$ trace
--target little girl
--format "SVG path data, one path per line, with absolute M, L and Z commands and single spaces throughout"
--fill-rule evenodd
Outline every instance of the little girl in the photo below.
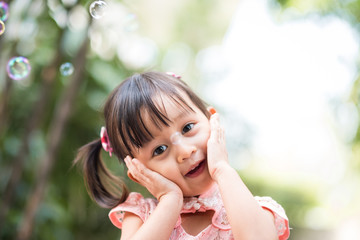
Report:
M 269 197 L 254 197 L 234 169 L 229 165 L 223 129 L 219 122 L 219 117 L 214 108 L 205 106 L 204 102 L 181 80 L 179 76 L 155 72 L 148 72 L 141 74 L 136 74 L 123 81 L 110 95 L 104 107 L 106 128 L 102 128 L 101 138 L 86 145 L 81 148 L 75 162 L 82 161 L 89 193 L 100 206 L 112 208 L 109 214 L 111 222 L 122 230 L 121 239 L 157 240 L 162 239 L 244 239 L 263 240 L 287 239 L 289 235 L 288 220 L 282 207 Z M 128 177 L 146 188 L 155 198 L 144 198 L 141 194 L 134 192 L 129 194 L 124 183 L 120 181 L 115 186 L 121 189 L 118 195 L 109 190 L 114 186 L 115 177 L 107 170 L 100 157 L 100 151 L 102 146 L 110 155 L 114 154 L 120 161 L 126 164 Z M 105 180 L 112 179 L 110 183 Z

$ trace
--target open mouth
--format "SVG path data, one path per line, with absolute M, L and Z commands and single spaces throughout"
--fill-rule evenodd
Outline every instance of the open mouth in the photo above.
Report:
M 206 165 L 205 162 L 205 160 L 202 161 L 185 175 L 186 177 L 190 177 L 191 178 L 196 177 L 201 174 L 204 170 Z

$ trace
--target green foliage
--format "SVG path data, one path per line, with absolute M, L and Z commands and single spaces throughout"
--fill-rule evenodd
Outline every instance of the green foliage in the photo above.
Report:
M 0 239 L 14 239 L 23 222 L 25 210 L 37 181 L 42 162 L 52 140 L 48 137 L 55 120 L 54 115 L 59 107 L 62 96 L 68 91 L 67 87 L 72 83 L 74 75 L 67 77 L 60 74 L 58 70 L 61 64 L 68 61 L 73 63 L 76 69 L 80 67 L 76 61 L 76 56 L 83 42 L 88 40 L 88 29 L 74 30 L 66 24 L 61 26 L 58 10 L 68 15 L 77 6 L 87 13 L 91 1 L 80 0 L 72 6 L 65 6 L 61 0 L 43 1 L 27 1 L 15 0 L 10 2 L 11 15 L 6 24 L 6 32 L 0 37 L 0 107 L 5 105 L 5 111 L 0 112 L 0 159 L 0 209 L 4 202 L 7 184 L 14 170 L 21 167 L 21 177 L 14 189 L 11 205 L 0 228 Z M 144 69 L 130 69 L 117 57 L 106 58 L 98 56 L 92 49 L 91 44 L 86 54 L 81 86 L 71 106 L 71 114 L 67 120 L 56 153 L 54 164 L 46 183 L 44 195 L 35 217 L 31 239 L 119 239 L 120 231 L 111 225 L 107 216 L 109 210 L 99 208 L 89 197 L 84 186 L 83 177 L 77 169 L 71 166 L 78 148 L 99 136 L 100 127 L 104 124 L 101 109 L 109 92 L 126 77 L 132 73 Z M 195 52 L 211 44 L 218 44 L 224 35 L 229 18 L 218 19 L 216 10 L 224 5 L 222 1 L 187 1 L 176 11 L 174 27 L 170 33 L 170 40 L 158 48 L 160 53 L 166 52 L 166 47 L 174 42 L 184 42 Z M 305 212 L 317 203 L 311 190 L 300 187 L 275 186 L 260 178 L 255 179 L 245 175 L 245 181 L 256 195 L 270 195 L 285 207 L 293 226 L 302 226 Z M 352 1 L 310 1 L 281 0 L 277 2 L 283 7 L 298 6 L 304 11 L 317 9 L 342 16 L 353 24 L 358 24 L 360 17 L 360 0 Z M 30 76 L 22 81 L 13 81 L 7 78 L 4 71 L 8 58 L 22 54 L 30 60 L 32 68 Z M 105 162 L 114 172 L 123 177 L 132 191 L 139 191 L 149 196 L 145 190 L 129 180 L 124 173 L 124 169 L 115 158 L 110 158 L 104 153 Z M 360 94 L 359 79 L 355 84 L 352 98 L 360 112 L 359 98 Z M 44 92 L 49 94 L 39 112 L 35 112 L 40 98 Z M 23 144 L 27 144 L 22 164 L 15 162 L 19 157 Z M 359 154 L 360 129 L 354 141 L 354 150 Z M 162 60 L 160 56 L 152 66 L 157 69 Z M 359 156 L 352 164 L 360 169 Z M 88 19 L 88 27 L 94 24 Z M 105 37 L 109 37 L 111 32 L 106 32 Z M 136 0 L 134 5 L 143 3 Z M 38 117 L 34 123 L 29 123 Z
M 92 140 L 98 138 L 100 129 L 104 122 L 101 112 L 105 100 L 110 91 L 124 79 L 135 71 L 140 71 L 144 69 L 129 69 L 115 54 L 111 57 L 98 56 L 90 43 L 88 51 L 84 52 L 86 60 L 83 67 L 79 57 L 82 45 L 90 40 L 89 31 L 109 40 L 113 33 L 113 25 L 105 26 L 99 31 L 99 20 L 92 21 L 88 13 L 89 6 L 92 1 L 81 0 L 65 6 L 65 1 L 56 0 L 50 1 L 25 1 L 16 0 L 8 2 L 11 15 L 6 23 L 6 32 L 0 36 L 0 67 L 5 70 L 7 61 L 11 56 L 24 56 L 28 58 L 32 68 L 30 76 L 21 81 L 14 81 L 6 77 L 4 71 L 0 71 L 0 99 L 5 104 L 0 104 L 0 119 L 4 125 L 0 126 L 0 209 L 5 205 L 4 196 L 10 192 L 6 189 L 15 170 L 20 171 L 20 176 L 13 189 L 9 208 L 0 225 L 0 239 L 14 239 L 24 225 L 25 213 L 33 194 L 34 189 L 43 183 L 38 180 L 43 170 L 43 164 L 54 141 L 50 136 L 58 122 L 54 116 L 62 107 L 64 95 L 71 90 L 69 86 L 76 80 L 75 73 L 71 76 L 62 76 L 59 72 L 60 65 L 65 62 L 71 62 L 76 70 L 84 67 L 81 73 L 81 85 L 70 107 L 70 115 L 64 118 L 65 127 L 60 136 L 61 141 L 55 148 L 56 152 L 50 152 L 54 158 L 53 165 L 45 182 L 44 194 L 37 208 L 31 231 L 31 239 L 119 239 L 120 231 L 111 225 L 107 216 L 109 210 L 100 208 L 91 200 L 86 191 L 82 175 L 72 163 L 78 148 Z M 219 1 L 213 1 L 214 6 L 207 1 L 195 2 L 189 1 L 183 5 L 176 24 L 178 27 L 170 41 L 185 41 L 192 49 L 199 49 L 219 38 L 226 30 L 224 23 L 217 23 L 217 31 L 207 27 L 207 22 Z M 148 196 L 147 191 L 128 179 L 123 168 L 115 158 L 110 158 L 104 154 L 107 165 L 117 174 L 123 177 L 131 190 L 141 192 Z M 83 29 L 74 29 L 64 17 L 69 17 L 76 10 L 87 14 Z M 125 37 L 139 33 L 115 33 Z M 129 7 L 119 1 L 114 1 L 113 4 L 120 4 L 124 8 Z M 151 64 L 157 69 L 161 59 Z M 81 21 L 81 15 L 77 15 L 77 21 Z M 158 52 L 166 52 L 161 47 Z M 118 49 L 110 49 L 114 53 Z M 146 3 L 136 2 L 140 5 Z
M 320 204 L 317 199 L 316 189 L 312 186 L 313 187 L 307 187 L 303 185 L 297 184 L 290 184 L 275 182 L 273 178 L 267 178 L 263 176 L 255 175 L 255 176 L 245 171 L 239 173 L 245 183 L 254 196 L 270 196 L 276 201 L 284 208 L 287 215 L 290 220 L 290 227 L 294 227 L 298 228 L 302 227 L 306 227 L 305 222 L 304 224 L 305 215 L 309 210 Z

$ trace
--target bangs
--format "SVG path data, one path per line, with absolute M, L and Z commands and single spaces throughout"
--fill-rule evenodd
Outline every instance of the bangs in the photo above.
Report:
M 150 119 L 153 126 L 160 130 L 164 127 L 168 127 L 172 122 L 168 117 L 168 115 L 164 106 L 164 100 L 160 95 L 151 99 L 142 106 L 135 116 L 132 117 L 133 121 L 133 125 L 126 128 L 126 133 L 129 137 L 132 146 L 138 148 L 142 147 L 145 144 L 153 139 L 154 137 L 151 130 L 150 130 L 152 125 L 145 123 L 144 119 Z M 185 112 L 195 111 L 190 106 L 178 92 L 177 92 L 170 96 L 165 96 L 165 98 L 178 107 L 178 111 Z
M 128 155 L 132 156 L 134 151 L 142 147 L 155 137 L 151 130 L 155 127 L 160 130 L 168 126 L 171 122 L 166 111 L 164 102 L 169 100 L 179 111 L 186 112 L 195 112 L 193 108 L 189 105 L 190 103 L 199 108 L 202 113 L 209 118 L 210 116 L 203 101 L 192 91 L 186 83 L 181 80 L 163 73 L 153 72 L 148 72 L 141 74 L 136 74 L 124 80 L 110 95 L 104 107 L 104 115 L 109 138 L 114 151 L 118 158 L 123 158 Z
M 177 87 L 165 81 L 161 82 L 157 81 L 156 84 L 151 81 L 144 81 L 143 79 L 140 81 L 129 81 L 128 91 L 122 95 L 121 108 L 119 114 L 123 115 L 118 118 L 118 131 L 120 139 L 128 154 L 132 154 L 136 148 L 140 148 L 145 144 L 152 140 L 154 137 L 151 131 L 151 126 L 146 126 L 144 119 L 150 119 L 152 124 L 158 129 L 169 126 L 172 121 L 169 119 L 164 105 L 164 100 L 168 100 L 176 106 L 178 107 L 179 111 L 189 112 L 190 111 L 195 112 L 186 101 L 182 95 L 187 93 L 180 87 Z

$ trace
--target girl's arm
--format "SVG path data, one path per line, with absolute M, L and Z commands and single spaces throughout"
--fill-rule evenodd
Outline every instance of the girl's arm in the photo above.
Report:
M 164 239 L 168 240 L 180 214 L 181 208 L 183 204 L 183 196 L 181 191 L 177 185 L 155 172 L 154 172 L 147 168 L 140 162 L 136 159 L 132 159 L 128 157 L 125 160 L 132 178 L 148 189 L 159 201 L 157 206 L 145 223 L 137 215 L 130 213 L 125 213 L 122 225 L 122 231 L 121 240 L 128 239 L 137 239 L 141 240 L 145 239 L 150 240 L 152 239 L 157 240 Z
M 181 208 L 178 208 L 178 206 L 182 206 L 182 196 L 180 199 L 178 196 L 169 194 L 170 195 L 163 196 L 158 205 L 150 216 L 144 224 L 138 216 L 131 213 L 126 213 L 123 220 L 122 229 L 121 240 L 128 239 L 139 239 L 141 240 L 146 239 L 150 240 L 152 239 L 156 240 L 160 239 L 164 239 L 168 240 L 179 216 Z
M 211 134 L 208 143 L 208 164 L 210 173 L 212 177 L 218 184 L 225 208 L 235 239 L 254 239 L 271 240 L 278 239 L 273 215 L 268 211 L 263 209 L 257 202 L 251 193 L 241 179 L 238 174 L 228 163 L 224 132 L 223 128 L 219 125 L 219 115 L 216 113 L 211 116 L 210 122 L 211 126 Z

